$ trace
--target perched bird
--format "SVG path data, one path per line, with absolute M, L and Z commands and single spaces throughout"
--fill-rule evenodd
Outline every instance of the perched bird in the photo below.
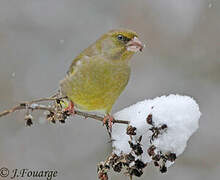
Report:
M 135 52 L 142 51 L 143 46 L 139 39 L 137 34 L 131 30 L 123 29 L 116 29 L 108 32 L 101 36 L 98 40 L 83 51 L 74 59 L 65 78 L 60 82 L 61 93 L 66 96 L 70 101 L 69 107 L 67 109 L 70 113 L 74 113 L 74 106 L 81 110 L 88 111 L 99 111 L 103 112 L 105 116 L 103 120 L 105 124 L 108 120 L 110 127 L 112 124 L 113 118 L 110 113 L 113 105 L 127 84 L 130 76 L 130 71 L 129 60 Z

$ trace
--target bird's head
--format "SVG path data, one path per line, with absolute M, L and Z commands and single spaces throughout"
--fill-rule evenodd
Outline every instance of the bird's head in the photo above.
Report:
M 130 30 L 124 29 L 119 29 L 117 30 L 112 30 L 102 36 L 96 43 L 97 47 L 102 54 L 108 58 L 106 59 L 117 60 L 128 60 L 133 54 L 137 52 L 142 51 L 144 46 L 138 38 L 138 34 Z

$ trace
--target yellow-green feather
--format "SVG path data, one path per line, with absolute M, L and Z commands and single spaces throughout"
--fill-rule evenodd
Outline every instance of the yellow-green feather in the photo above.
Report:
M 127 84 L 130 76 L 130 67 L 128 61 L 134 53 L 127 51 L 125 45 L 117 41 L 116 37 L 118 33 L 125 35 L 130 38 L 133 38 L 137 34 L 131 31 L 115 30 L 116 31 L 111 31 L 105 34 L 93 44 L 86 49 L 76 57 L 73 61 L 71 65 L 68 73 L 65 79 L 61 83 L 61 89 L 62 93 L 68 97 L 79 108 L 83 110 L 92 111 L 101 110 L 106 112 L 104 113 L 110 113 L 113 105 Z
M 130 67 L 126 62 L 122 62 L 112 63 L 106 60 L 97 57 L 90 60 L 82 60 L 81 64 L 75 65 L 77 66 L 73 72 L 64 79 L 61 83 L 62 92 L 68 96 L 70 100 L 72 100 L 80 109 L 92 111 L 93 110 L 102 110 L 106 111 L 106 114 L 110 112 L 114 103 L 125 87 L 129 79 L 130 73 Z

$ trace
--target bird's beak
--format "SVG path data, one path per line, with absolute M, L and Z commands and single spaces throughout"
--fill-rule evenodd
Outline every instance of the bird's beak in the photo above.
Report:
M 140 51 L 141 52 L 143 50 L 144 46 L 141 42 L 137 37 L 135 37 L 129 41 L 126 45 L 128 51 L 136 52 Z

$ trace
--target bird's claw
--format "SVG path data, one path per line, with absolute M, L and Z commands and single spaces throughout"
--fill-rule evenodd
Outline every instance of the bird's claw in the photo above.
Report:
M 113 116 L 109 115 L 106 115 L 103 120 L 103 125 L 106 125 L 109 132 L 110 134 L 112 131 L 112 126 L 114 122 L 114 120 Z
M 74 115 L 75 113 L 74 103 L 71 101 L 70 101 L 67 108 L 64 109 L 64 111 L 68 113 L 70 115 Z

